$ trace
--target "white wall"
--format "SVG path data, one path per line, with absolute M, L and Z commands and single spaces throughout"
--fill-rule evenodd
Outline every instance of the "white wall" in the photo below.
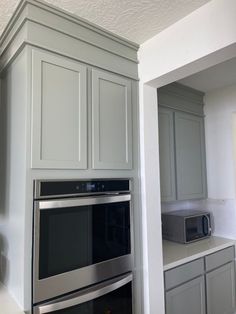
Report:
M 0 144 L 1 175 L 0 178 L 0 279 L 8 289 L 9 293 L 13 296 L 22 309 L 24 305 L 24 254 L 25 247 L 24 243 L 25 239 L 24 235 L 25 231 L 25 193 L 26 153 L 25 149 L 26 145 L 26 130 L 25 126 L 26 116 L 26 88 L 27 84 L 26 77 L 26 55 L 22 52 L 8 69 L 2 79 L 0 115 L 1 121 Z
M 139 56 L 141 62 L 140 67 L 143 82 L 148 82 L 154 86 L 158 87 L 180 79 L 235 56 L 236 54 L 236 0 L 213 0 L 192 13 L 141 45 Z
M 142 193 L 142 207 L 143 211 L 142 218 L 143 233 L 142 231 L 143 244 L 144 290 L 144 313 L 164 313 L 163 269 L 162 252 L 161 218 L 160 195 L 159 168 L 158 128 L 157 95 L 156 90 L 151 87 L 141 83 L 140 90 L 140 131 L 141 145 L 141 171 Z
M 158 158 L 149 147 L 158 147 L 157 128 L 157 110 L 153 108 L 157 107 L 156 96 L 156 88 L 183 78 L 198 72 L 223 61 L 227 60 L 236 56 L 236 0 L 212 0 L 191 14 L 141 45 L 139 52 L 140 99 L 141 141 L 142 160 L 141 169 L 143 182 L 142 186 L 143 208 L 143 232 L 144 250 L 143 254 L 144 262 L 144 281 L 145 279 L 144 291 L 146 299 L 145 305 L 144 314 L 164 314 L 163 298 L 164 290 L 163 285 L 162 270 L 161 233 L 154 230 L 155 224 L 157 229 L 160 228 L 160 216 L 161 208 L 159 200 L 159 169 Z M 156 281 L 156 287 L 152 286 L 155 279 Z M 151 120 L 148 124 L 148 116 Z M 156 157 L 156 163 L 153 161 Z M 198 206 L 202 204 L 193 204 Z
M 233 113 L 236 113 L 236 85 L 215 90 L 207 93 L 204 100 L 205 104 L 204 109 L 206 115 L 205 120 L 206 151 L 207 159 L 208 194 L 208 200 L 206 204 L 207 208 L 213 213 L 214 221 L 214 234 L 234 238 L 236 239 L 236 181 L 235 172 L 234 145 L 235 138 L 233 135 Z

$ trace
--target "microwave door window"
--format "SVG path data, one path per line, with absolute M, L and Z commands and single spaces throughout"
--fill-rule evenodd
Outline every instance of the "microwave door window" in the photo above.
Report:
M 40 210 L 40 233 L 39 256 L 39 279 L 43 279 L 52 276 L 84 267 L 131 253 L 130 242 L 130 206 L 129 202 L 121 202 L 110 204 L 102 204 L 90 206 L 78 206 L 80 207 Z
M 186 234 L 187 242 L 193 241 L 197 239 L 201 238 L 205 236 L 204 232 L 205 228 L 204 224 L 202 220 L 202 219 L 201 215 L 200 217 L 195 217 L 187 218 L 186 221 Z

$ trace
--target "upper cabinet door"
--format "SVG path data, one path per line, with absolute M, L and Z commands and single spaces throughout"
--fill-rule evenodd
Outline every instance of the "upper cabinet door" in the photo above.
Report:
M 132 115 L 131 92 L 131 81 L 117 75 L 106 73 L 102 71 L 94 70 L 92 72 L 92 133 L 93 167 L 95 169 L 132 169 Z
M 86 67 L 66 58 L 49 53 L 33 50 L 32 79 L 32 100 L 33 104 L 32 119 L 32 168 L 83 169 L 87 168 L 87 126 L 86 71 Z
M 176 162 L 177 184 L 177 200 L 197 199 L 206 197 L 206 176 L 205 153 L 204 128 L 203 119 L 204 118 L 185 113 L 177 112 L 175 114 L 175 126 L 176 148 Z
M 176 185 L 175 166 L 175 162 L 174 139 L 174 112 L 166 108 L 160 107 L 158 112 L 159 116 L 159 145 L 160 167 L 160 175 L 161 193 L 161 197 L 162 201 L 172 201 L 176 200 Z

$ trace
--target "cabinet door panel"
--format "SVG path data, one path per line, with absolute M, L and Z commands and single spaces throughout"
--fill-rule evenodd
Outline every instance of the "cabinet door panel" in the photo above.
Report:
M 203 118 L 192 115 L 191 114 L 176 112 L 175 115 L 176 159 L 177 187 L 177 199 L 180 200 L 206 198 L 206 176 L 205 153 L 204 128 Z
M 94 169 L 132 169 L 132 117 L 131 94 L 131 84 L 130 80 L 111 74 L 96 70 L 92 70 L 92 124 L 93 166 Z
M 234 262 L 225 265 L 211 272 L 206 275 L 207 295 L 207 308 L 208 314 L 231 314 L 235 313 L 235 275 Z
M 160 107 L 158 112 L 159 114 L 159 145 L 160 167 L 160 175 L 161 193 L 161 197 L 162 201 L 172 201 L 176 200 L 176 190 L 175 167 L 175 163 L 174 140 L 174 115 L 173 111 Z
M 32 168 L 50 168 L 73 169 L 85 169 L 87 166 L 87 122 L 86 83 L 86 67 L 68 59 L 44 52 L 33 50 L 32 100 L 33 102 L 32 121 Z
M 204 277 L 202 276 L 197 278 L 170 291 L 166 292 L 166 314 L 206 314 L 205 307 L 205 290 Z

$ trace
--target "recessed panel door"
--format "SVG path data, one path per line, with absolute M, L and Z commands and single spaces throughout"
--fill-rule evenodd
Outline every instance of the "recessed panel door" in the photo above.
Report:
M 161 201 L 172 201 L 176 200 L 176 186 L 175 163 L 175 156 L 174 133 L 174 112 L 168 109 L 160 107 L 158 112 L 159 120 L 159 145 L 160 167 L 160 173 L 161 195 Z
M 32 63 L 32 164 L 32 168 L 47 168 L 70 169 L 83 169 L 87 168 L 87 125 L 86 74 L 86 67 L 72 60 L 49 53 L 35 50 L 33 50 Z
M 185 113 L 177 112 L 175 114 L 175 131 L 176 153 L 176 164 L 177 186 L 177 200 L 197 199 L 206 198 L 206 173 L 205 152 L 204 129 L 203 119 L 204 118 Z
M 235 275 L 234 262 L 225 265 L 211 272 L 206 275 L 207 295 L 207 306 L 208 314 L 231 314 L 235 313 Z
M 206 314 L 205 305 L 205 287 L 204 278 L 205 277 L 201 276 L 182 285 L 167 292 L 166 293 L 166 314 Z
M 97 70 L 92 70 L 92 133 L 93 169 L 132 169 L 132 115 L 131 92 L 131 81 L 118 75 L 112 74 Z

